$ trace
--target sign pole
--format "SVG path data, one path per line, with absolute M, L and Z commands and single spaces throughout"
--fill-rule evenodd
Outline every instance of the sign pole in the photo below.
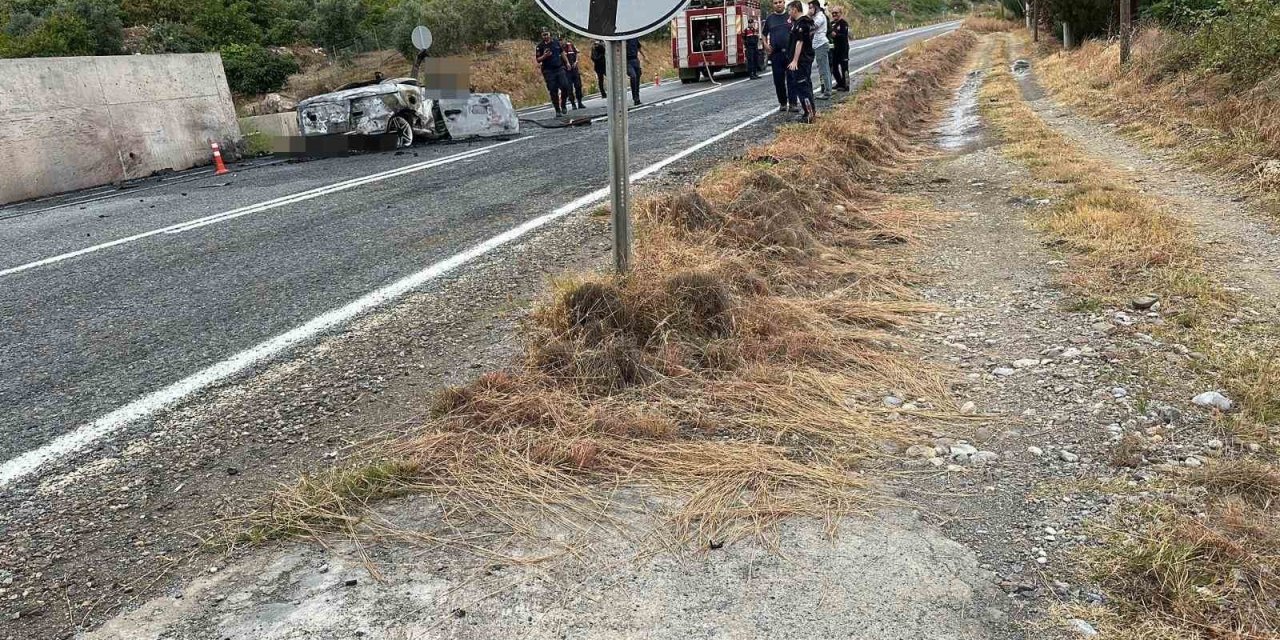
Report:
M 609 126 L 609 171 L 612 200 L 613 253 L 616 273 L 627 274 L 631 269 L 632 237 L 629 210 L 629 157 L 627 97 L 628 93 L 627 80 L 626 42 L 622 41 L 610 41 L 607 46 L 606 66 L 609 88 L 608 108 Z
M 1131 52 L 1132 22 L 1132 7 L 1131 0 L 1120 0 L 1120 30 L 1120 56 L 1122 65 L 1126 65 L 1130 62 Z

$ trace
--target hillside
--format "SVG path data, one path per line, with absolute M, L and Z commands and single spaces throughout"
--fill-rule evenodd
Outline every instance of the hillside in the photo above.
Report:
M 414 52 L 408 38 L 413 25 L 424 24 L 433 27 L 435 55 L 493 52 L 502 41 L 532 39 L 550 20 L 531 0 L 0 0 L 0 57 L 28 57 L 176 53 L 221 51 L 234 93 L 255 94 L 280 90 L 290 76 L 315 65 L 299 52 L 314 51 L 329 61 L 345 64 L 368 52 L 397 52 L 406 57 Z M 953 6 L 968 7 L 967 0 L 848 0 L 846 4 L 867 33 L 891 29 L 890 11 L 896 11 L 898 25 L 928 19 L 944 13 Z

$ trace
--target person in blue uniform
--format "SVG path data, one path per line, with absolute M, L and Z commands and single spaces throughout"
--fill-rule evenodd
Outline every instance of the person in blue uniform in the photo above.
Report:
M 543 30 L 542 35 L 542 40 L 535 49 L 535 60 L 540 66 L 552 104 L 556 111 L 557 116 L 563 116 L 565 112 L 565 103 L 567 99 L 568 87 L 568 80 L 566 74 L 567 63 L 560 42 L 553 39 L 549 31 Z
M 752 80 L 759 79 L 759 65 L 760 33 L 756 26 L 755 20 L 751 19 L 741 34 L 744 53 L 746 57 L 748 77 Z
M 832 19 L 831 24 L 831 37 L 832 47 L 831 64 L 837 91 L 850 91 L 849 82 L 850 26 L 845 17 L 845 9 L 841 6 L 831 7 Z
M 607 98 L 606 80 L 607 70 L 606 46 L 604 42 L 600 41 L 594 41 L 591 52 L 591 59 L 597 79 L 600 93 L 602 98 Z
M 626 48 L 627 68 L 634 105 L 641 106 L 640 91 L 640 80 L 642 76 L 642 71 L 641 62 L 645 57 L 642 46 L 638 38 L 634 38 L 626 41 Z
M 572 42 L 566 38 L 563 45 L 563 51 L 566 59 L 568 86 L 564 96 L 574 109 L 585 109 L 583 102 L 583 88 L 580 64 L 580 53 Z
M 810 124 L 816 120 L 817 113 L 813 89 L 812 77 L 813 67 L 816 55 L 814 44 L 814 38 L 816 27 L 814 19 L 806 14 L 804 4 L 799 0 L 794 0 L 787 6 L 792 20 L 790 36 L 790 47 L 792 51 L 792 58 L 788 67 L 794 75 L 798 101 L 803 113 L 797 121 Z
M 791 57 L 790 42 L 791 19 L 787 13 L 785 0 L 773 0 L 773 13 L 766 17 L 762 28 L 765 50 L 770 60 L 775 88 L 781 112 L 798 111 L 794 76 L 788 69 Z

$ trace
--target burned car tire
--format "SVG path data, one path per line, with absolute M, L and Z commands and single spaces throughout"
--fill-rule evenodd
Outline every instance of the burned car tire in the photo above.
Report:
M 391 118 L 388 123 L 388 133 L 396 136 L 396 148 L 407 148 L 413 146 L 415 138 L 414 130 L 408 119 L 401 115 L 396 115 Z

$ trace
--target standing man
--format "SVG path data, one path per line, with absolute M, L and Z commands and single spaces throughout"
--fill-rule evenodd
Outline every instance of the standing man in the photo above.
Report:
M 567 78 L 565 74 L 567 63 L 560 42 L 552 39 L 550 30 L 542 30 L 542 40 L 535 49 L 535 60 L 540 66 L 550 97 L 551 103 L 555 109 L 557 116 L 563 116 L 565 112 L 565 102 L 567 98 Z
M 829 27 L 829 21 L 820 0 L 809 0 L 810 16 L 815 24 L 813 43 L 815 54 L 815 61 L 822 84 L 822 92 L 816 97 L 820 99 L 829 100 L 834 89 L 830 59 L 830 43 L 827 35 Z
M 642 48 L 642 44 L 638 38 L 633 38 L 626 41 L 627 70 L 629 78 L 634 105 L 639 106 L 642 104 L 640 98 L 640 80 L 642 76 L 641 60 L 646 58 Z
M 600 93 L 602 98 L 607 98 L 606 79 L 607 70 L 606 47 L 605 43 L 601 41 L 595 41 L 592 47 L 591 54 L 591 58 L 594 69 L 596 75 Z
M 836 90 L 845 92 L 850 91 L 849 80 L 850 26 L 844 16 L 846 10 L 841 6 L 831 7 L 832 20 L 831 27 L 832 50 L 831 67 L 835 80 Z
M 756 23 L 754 19 L 750 19 L 746 27 L 741 34 L 744 52 L 747 58 L 747 70 L 749 79 L 754 80 L 759 79 L 759 59 L 760 38 L 759 31 L 756 27 Z
M 804 113 L 796 120 L 803 123 L 811 124 L 816 121 L 817 112 L 813 94 L 812 74 L 815 58 L 814 41 L 816 28 L 813 18 L 806 14 L 804 4 L 799 0 L 793 0 L 788 6 L 792 24 L 790 35 L 790 47 L 793 52 L 789 67 L 794 74 L 798 101 Z
M 773 0 L 772 5 L 774 13 L 766 17 L 763 25 L 764 47 L 770 60 L 775 88 L 781 112 L 797 111 L 797 95 L 795 89 L 795 79 L 788 68 L 791 60 L 790 42 L 791 20 L 786 11 L 786 0 Z
M 563 48 L 567 64 L 567 71 L 568 87 L 571 91 L 566 90 L 567 97 L 575 109 L 583 109 L 583 88 L 580 67 L 580 53 L 569 39 L 565 39 Z

